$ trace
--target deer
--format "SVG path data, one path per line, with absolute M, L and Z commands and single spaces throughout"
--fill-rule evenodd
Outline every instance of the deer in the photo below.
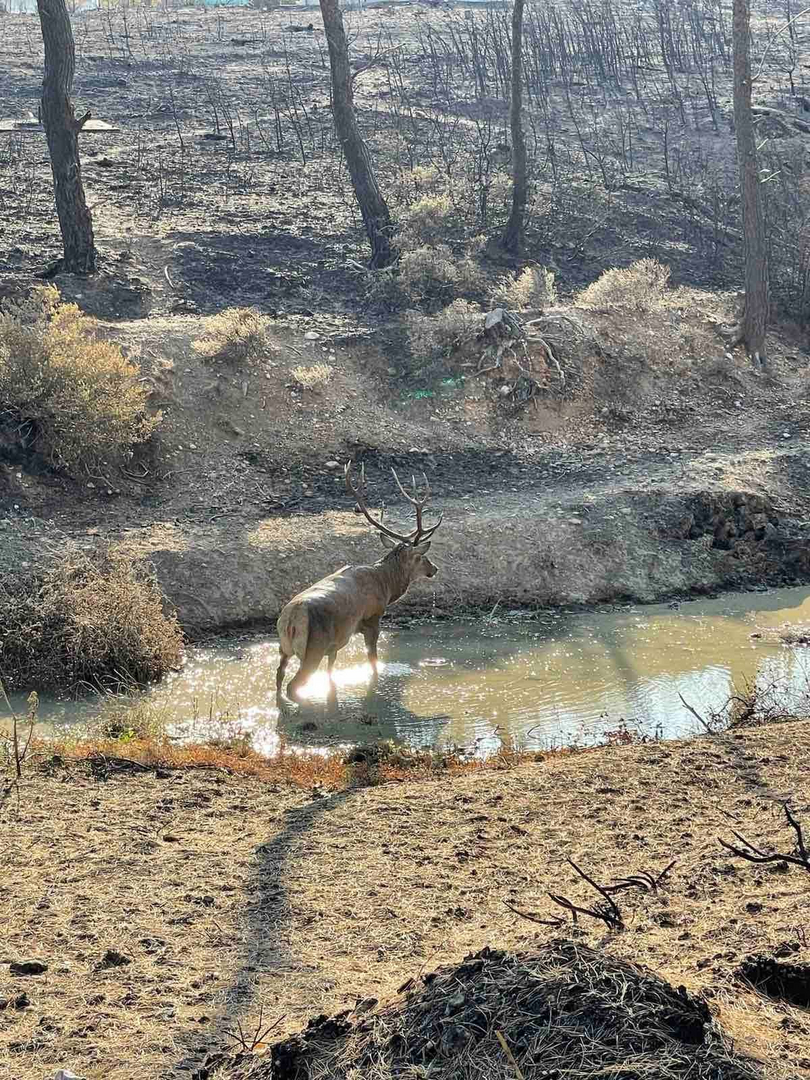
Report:
M 433 535 L 442 523 L 443 515 L 430 527 L 423 526 L 423 513 L 430 497 L 430 485 L 424 473 L 424 491 L 420 498 L 415 478 L 412 478 L 413 495 L 408 494 L 392 467 L 392 472 L 399 491 L 415 509 L 416 527 L 408 533 L 397 532 L 384 523 L 385 506 L 381 508 L 379 519 L 373 516 L 365 502 L 365 467 L 361 466 L 360 487 L 356 487 L 352 479 L 352 464 L 350 460 L 344 468 L 345 487 L 355 500 L 355 512 L 360 512 L 378 533 L 386 554 L 373 565 L 347 565 L 315 583 L 292 598 L 281 611 L 277 624 L 281 660 L 276 674 L 277 702 L 283 702 L 282 687 L 288 663 L 293 656 L 299 657 L 300 667 L 287 686 L 288 697 L 300 704 L 299 692 L 326 655 L 331 699 L 337 696 L 333 670 L 337 654 L 355 634 L 362 633 L 372 674 L 372 686 L 376 684 L 378 673 L 377 647 L 381 617 L 389 606 L 401 598 L 413 582 L 423 578 L 433 578 L 439 571 L 427 556 Z

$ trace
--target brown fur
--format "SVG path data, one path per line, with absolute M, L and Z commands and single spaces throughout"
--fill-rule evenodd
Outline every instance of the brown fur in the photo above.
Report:
M 401 597 L 412 582 L 423 577 L 433 577 L 439 570 L 427 557 L 430 541 L 421 544 L 397 543 L 382 534 L 380 540 L 389 550 L 383 558 L 373 565 L 345 566 L 296 595 L 283 609 L 278 620 L 280 662 L 277 674 L 277 694 L 280 700 L 287 663 L 293 655 L 301 661 L 298 671 L 289 684 L 288 693 L 293 700 L 298 700 L 298 692 L 326 655 L 332 694 L 335 688 L 332 673 L 337 653 L 357 633 L 363 634 L 374 678 L 377 674 L 377 646 L 380 619 L 387 607 Z

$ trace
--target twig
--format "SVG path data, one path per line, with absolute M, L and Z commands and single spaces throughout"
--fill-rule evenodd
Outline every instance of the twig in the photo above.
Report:
M 683 695 L 679 693 L 679 698 L 684 706 L 698 721 L 703 727 L 706 732 L 711 735 L 717 734 L 698 712 L 684 699 Z
M 566 860 L 579 876 L 583 878 L 591 887 L 603 897 L 606 903 L 603 907 L 597 906 L 592 909 L 588 909 L 574 904 L 566 897 L 549 892 L 548 894 L 552 901 L 571 913 L 573 921 L 577 922 L 576 915 L 580 914 L 603 921 L 610 929 L 624 929 L 624 923 L 621 911 L 610 895 L 608 891 L 597 883 L 570 859 Z
M 262 1030 L 263 1018 L 263 1006 L 260 1006 L 259 1017 L 255 1032 L 251 1038 L 246 1035 L 241 1023 L 237 1019 L 237 1032 L 228 1029 L 224 1032 L 225 1036 L 233 1041 L 245 1052 L 251 1053 L 261 1044 L 265 1041 L 266 1037 L 278 1027 L 284 1019 L 283 1015 L 278 1018 L 264 1030 Z
M 507 908 L 515 914 L 526 920 L 536 924 L 558 928 L 564 925 L 565 920 L 561 918 L 544 919 L 532 913 L 523 911 L 514 906 L 511 902 L 505 900 L 504 903 Z
M 797 835 L 797 841 L 798 855 L 775 852 L 767 853 L 754 845 L 738 832 L 732 830 L 732 834 L 743 847 L 738 847 L 725 841 L 718 837 L 718 841 L 723 848 L 735 856 L 756 864 L 763 864 L 775 862 L 784 862 L 801 867 L 810 872 L 810 860 L 803 835 L 802 827 L 792 814 L 786 802 L 783 806 L 788 823 Z
M 675 865 L 675 860 L 673 860 L 655 877 L 648 872 L 644 871 L 618 879 L 612 885 L 604 887 L 606 892 L 613 893 L 635 887 L 647 891 L 656 892 L 661 883 Z
M 496 1029 L 495 1034 L 502 1048 L 514 1070 L 518 1080 L 525 1080 L 525 1077 L 505 1039 L 501 1031 Z

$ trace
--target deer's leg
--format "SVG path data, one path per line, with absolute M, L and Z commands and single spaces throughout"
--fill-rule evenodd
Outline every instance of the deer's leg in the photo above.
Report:
M 337 649 L 327 654 L 327 671 L 329 683 L 328 699 L 330 703 L 335 703 L 337 699 L 337 690 L 333 675 L 333 671 L 337 654 Z
M 366 647 L 368 660 L 371 665 L 374 679 L 377 679 L 378 669 L 377 645 L 380 629 L 380 622 L 379 617 L 368 620 L 362 627 L 362 631 Z
M 291 657 L 281 652 L 280 660 L 276 675 L 276 688 L 277 698 L 281 698 L 284 675 L 290 659 Z
M 303 686 L 309 678 L 317 669 L 323 657 L 324 652 L 307 653 L 294 677 L 289 682 L 287 689 L 288 696 L 295 702 L 299 702 L 298 692 Z

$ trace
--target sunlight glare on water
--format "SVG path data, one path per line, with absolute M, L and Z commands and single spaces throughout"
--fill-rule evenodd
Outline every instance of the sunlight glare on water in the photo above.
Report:
M 785 647 L 777 640 L 780 627 L 810 623 L 810 589 L 794 589 L 697 601 L 671 607 L 665 605 L 586 613 L 543 612 L 495 622 L 486 620 L 418 625 L 382 634 L 380 676 L 375 689 L 361 638 L 356 638 L 339 654 L 335 672 L 338 704 L 330 703 L 325 663 L 304 688 L 301 708 L 289 707 L 279 716 L 274 693 L 279 648 L 273 638 L 230 640 L 189 650 L 185 667 L 148 692 L 173 737 L 226 740 L 249 738 L 256 749 L 267 754 L 278 748 L 280 734 L 289 743 L 320 747 L 391 739 L 417 746 L 454 745 L 486 752 L 505 746 L 532 748 L 600 742 L 619 728 L 651 737 L 679 737 L 700 728 L 681 697 L 704 717 L 723 708 L 731 694 L 751 683 L 761 690 L 778 683 L 782 701 L 806 707 L 810 698 L 810 649 Z M 42 720 L 63 724 L 92 720 L 97 704 L 43 702 Z

